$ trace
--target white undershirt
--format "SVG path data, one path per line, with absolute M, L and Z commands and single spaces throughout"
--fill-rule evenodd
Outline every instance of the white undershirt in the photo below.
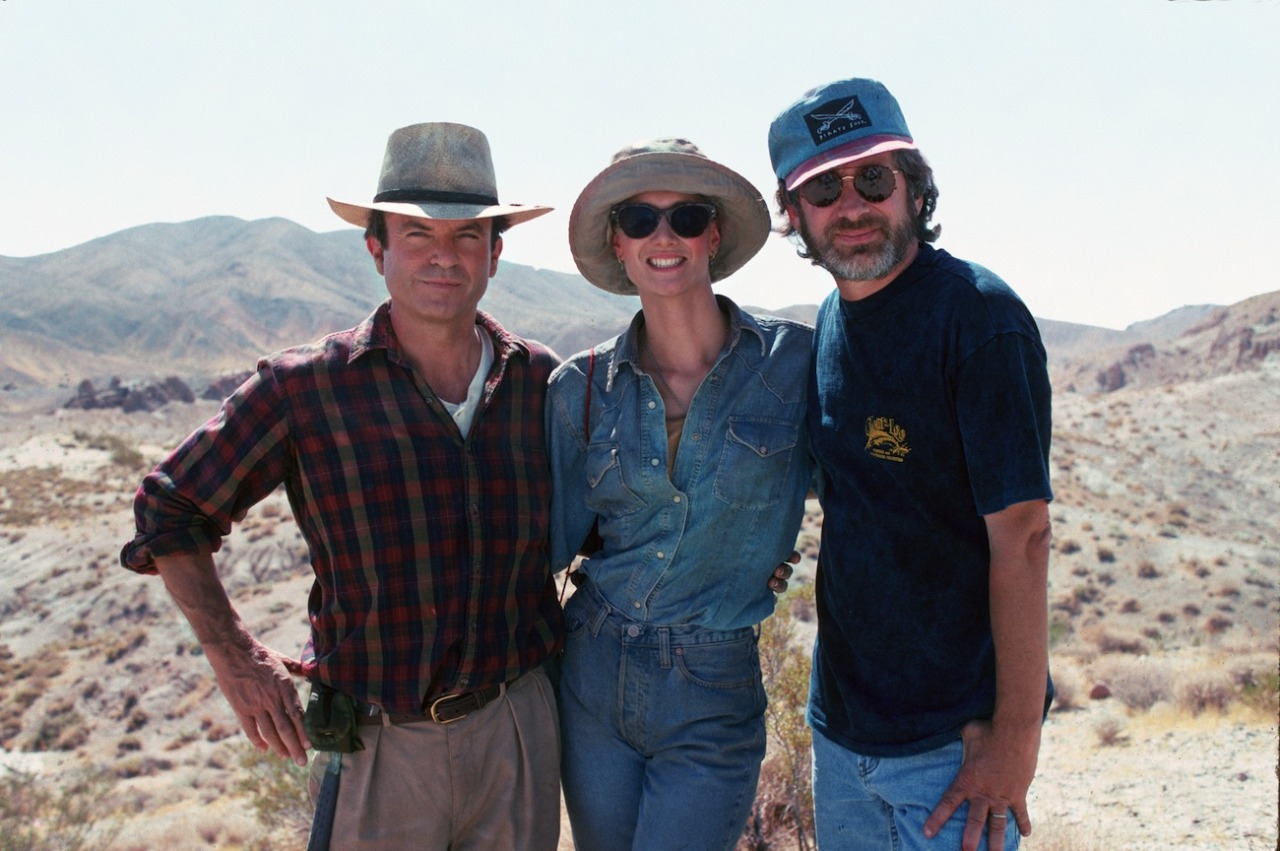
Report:
M 486 379 L 494 360 L 494 349 L 492 339 L 488 333 L 477 328 L 477 333 L 481 340 L 482 350 L 477 369 L 470 383 L 466 399 L 459 403 L 451 403 L 437 397 L 455 421 L 464 438 L 468 433 L 481 397 Z

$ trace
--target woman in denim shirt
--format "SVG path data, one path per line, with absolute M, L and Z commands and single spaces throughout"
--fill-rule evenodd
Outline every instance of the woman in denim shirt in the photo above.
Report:
M 553 470 L 552 543 L 554 564 L 567 567 L 595 529 L 593 553 L 574 577 L 579 587 L 566 606 L 567 635 L 560 689 L 564 792 L 576 846 L 582 849 L 733 849 L 753 803 L 766 737 L 763 716 L 766 702 L 756 648 L 756 625 L 774 609 L 769 577 L 792 553 L 812 475 L 804 426 L 812 329 L 798 322 L 749 315 L 710 287 L 745 264 L 764 244 L 771 227 L 766 204 L 751 183 L 681 139 L 659 139 L 626 148 L 582 191 L 570 216 L 570 243 L 578 268 L 591 283 L 610 292 L 640 296 L 641 309 L 625 333 L 565 362 L 551 377 L 547 410 Z

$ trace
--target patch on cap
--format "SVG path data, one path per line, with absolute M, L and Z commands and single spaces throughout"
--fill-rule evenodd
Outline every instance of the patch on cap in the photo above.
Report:
M 857 95 L 847 99 L 843 98 L 829 101 L 803 116 L 815 145 L 819 145 L 852 131 L 871 126 L 872 122 Z

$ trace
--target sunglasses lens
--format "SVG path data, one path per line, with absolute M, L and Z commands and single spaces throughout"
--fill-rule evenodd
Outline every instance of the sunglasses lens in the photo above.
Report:
M 667 210 L 659 210 L 649 204 L 623 204 L 615 209 L 613 218 L 619 228 L 629 239 L 645 239 L 656 230 L 662 217 L 666 217 L 673 232 L 682 238 L 695 238 L 704 233 L 714 215 L 714 207 L 707 204 L 689 203 L 679 204 Z
M 835 202 L 841 194 L 842 184 L 840 177 L 833 172 L 825 172 L 814 177 L 802 184 L 798 191 L 810 205 L 817 207 L 825 207 Z
M 861 196 L 869 202 L 874 203 L 882 202 L 892 195 L 896 186 L 893 170 L 880 166 L 866 166 L 859 170 L 854 181 L 854 186 Z
M 643 204 L 626 204 L 617 208 L 614 214 L 615 220 L 622 231 L 628 238 L 639 239 L 647 237 L 656 230 L 661 213 L 654 207 Z
M 714 212 L 714 207 L 702 204 L 680 204 L 668 210 L 668 220 L 673 231 L 682 238 L 690 239 L 695 238 L 703 234 L 707 228 Z
M 869 165 L 859 169 L 853 179 L 855 189 L 862 198 L 871 203 L 881 203 L 892 195 L 896 187 L 893 169 L 877 165 Z M 837 201 L 842 192 L 844 178 L 833 172 L 827 172 L 810 179 L 800 186 L 798 190 L 801 196 L 811 205 L 817 207 L 826 207 Z

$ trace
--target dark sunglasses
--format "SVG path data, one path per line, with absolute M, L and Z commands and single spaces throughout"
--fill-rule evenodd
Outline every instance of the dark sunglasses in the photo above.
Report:
M 716 215 L 716 207 L 710 203 L 682 202 L 663 210 L 646 203 L 622 203 L 611 211 L 611 221 L 630 239 L 645 239 L 656 230 L 661 220 L 665 218 L 674 234 L 685 239 L 692 239 L 702 235 Z
M 841 197 L 845 180 L 852 180 L 855 189 L 861 197 L 870 203 L 879 203 L 889 198 L 895 190 L 896 186 L 894 175 L 902 172 L 880 165 L 865 165 L 858 169 L 855 174 L 842 176 L 833 171 L 825 172 L 814 177 L 801 184 L 796 191 L 810 204 L 816 207 L 826 207 L 836 202 Z

